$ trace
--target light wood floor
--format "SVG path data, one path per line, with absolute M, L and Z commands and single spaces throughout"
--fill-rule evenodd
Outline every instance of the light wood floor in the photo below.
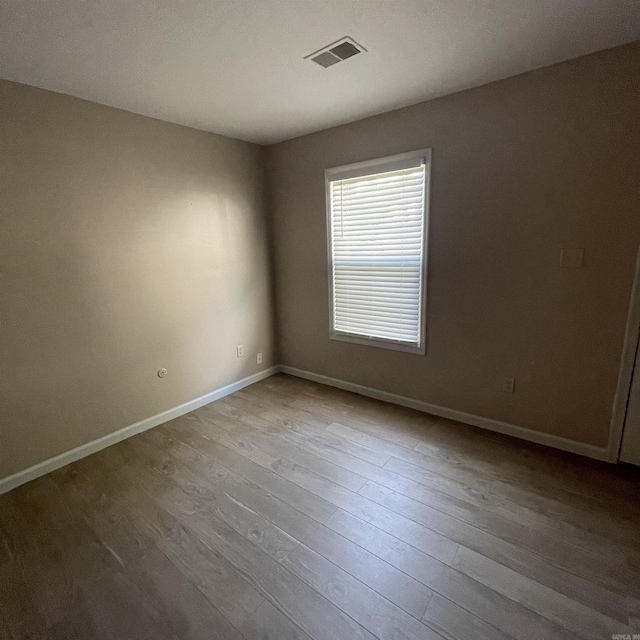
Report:
M 614 634 L 640 633 L 640 542 L 639 475 L 635 469 L 609 466 L 282 375 L 278 375 L 39 479 L 0 497 L 0 638 L 93 639 L 347 640 L 368 639 L 546 640 L 576 638 L 611 639 Z

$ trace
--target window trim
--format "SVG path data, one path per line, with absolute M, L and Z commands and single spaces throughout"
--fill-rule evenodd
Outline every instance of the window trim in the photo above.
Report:
M 330 324 L 329 339 L 338 341 L 399 351 L 425 356 L 426 350 L 427 274 L 430 200 L 431 166 L 432 148 L 428 148 L 326 169 L 324 170 L 326 211 L 328 286 Z M 420 293 L 420 340 L 417 346 L 387 339 L 361 336 L 336 331 L 334 324 L 334 284 L 332 260 L 333 251 L 332 247 L 331 204 L 330 182 L 334 180 L 362 176 L 380 171 L 391 170 L 404 162 L 422 160 L 425 166 L 425 173 L 423 223 L 423 234 L 422 279 Z

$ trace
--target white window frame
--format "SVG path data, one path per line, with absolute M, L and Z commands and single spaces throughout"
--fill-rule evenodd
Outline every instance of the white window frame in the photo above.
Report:
M 342 166 L 325 169 L 325 186 L 327 237 L 327 252 L 329 287 L 330 339 L 338 341 L 370 346 L 422 355 L 426 353 L 426 321 L 428 242 L 431 160 L 432 150 L 428 148 Z M 417 346 L 386 339 L 353 335 L 337 331 L 334 326 L 334 283 L 332 257 L 333 256 L 332 239 L 330 181 L 368 175 L 379 172 L 390 171 L 401 167 L 404 162 L 422 160 L 425 166 L 424 205 L 423 216 L 423 251 L 419 309 L 420 317 L 420 338 Z

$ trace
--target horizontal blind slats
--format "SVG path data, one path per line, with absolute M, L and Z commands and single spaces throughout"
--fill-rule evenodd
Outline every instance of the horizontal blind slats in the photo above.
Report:
M 395 328 L 399 331 L 404 331 L 409 334 L 415 334 L 416 330 L 414 324 L 407 320 L 400 320 L 389 317 L 376 317 L 374 321 L 369 319 L 364 315 L 355 315 L 355 314 L 344 319 L 344 325 L 355 325 L 366 326 L 370 325 L 374 327 L 378 326 L 385 327 L 390 329 Z
M 419 294 L 415 291 L 417 282 L 405 285 L 399 290 L 395 289 L 387 283 L 384 288 L 368 285 L 362 285 L 359 283 L 355 286 L 350 286 L 350 284 L 342 282 L 336 289 L 336 297 L 342 297 L 347 300 L 351 295 L 372 298 L 397 299 L 404 298 L 415 299 Z
M 343 323 L 337 330 L 352 331 L 361 329 L 370 335 L 376 331 L 384 331 L 386 335 L 395 333 L 395 337 L 399 339 L 403 336 L 418 336 L 418 330 L 414 325 L 407 323 L 399 323 L 394 320 L 388 320 L 376 319 L 375 321 L 360 317 L 346 318 Z
M 339 217 L 345 213 L 348 213 L 355 218 L 361 217 L 373 216 L 377 214 L 382 215 L 386 215 L 393 213 L 397 216 L 401 214 L 407 216 L 414 214 L 418 211 L 421 203 L 420 198 L 407 198 L 404 208 L 398 207 L 398 196 L 394 196 L 387 199 L 375 199 L 370 202 L 354 203 L 347 205 L 342 204 L 337 206 L 334 212 L 334 217 Z
M 334 330 L 339 333 L 379 339 L 417 346 L 420 340 L 421 301 L 424 243 L 424 205 L 425 165 L 329 182 L 330 209 L 333 311 Z
M 390 191 L 386 191 L 373 194 L 361 195 L 357 197 L 347 199 L 347 194 L 342 193 L 342 201 L 335 204 L 339 209 L 355 211 L 369 205 L 374 209 L 388 207 L 398 206 L 398 199 L 401 198 L 405 201 L 406 206 L 412 205 L 418 202 L 421 196 L 421 189 L 405 189 Z
M 336 298 L 341 298 L 347 301 L 350 297 L 357 298 L 396 300 L 400 300 L 405 298 L 414 300 L 418 295 L 413 286 L 408 286 L 399 291 L 395 290 L 388 286 L 384 288 L 386 289 L 371 287 L 372 286 L 364 287 L 365 286 L 351 287 L 343 285 L 336 289 Z

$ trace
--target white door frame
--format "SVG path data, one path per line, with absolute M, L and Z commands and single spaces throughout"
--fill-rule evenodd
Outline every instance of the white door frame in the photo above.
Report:
M 610 427 L 607 460 L 614 463 L 618 461 L 631 385 L 635 360 L 640 336 L 640 248 L 637 257 L 629 310 L 617 385 L 614 401 Z

